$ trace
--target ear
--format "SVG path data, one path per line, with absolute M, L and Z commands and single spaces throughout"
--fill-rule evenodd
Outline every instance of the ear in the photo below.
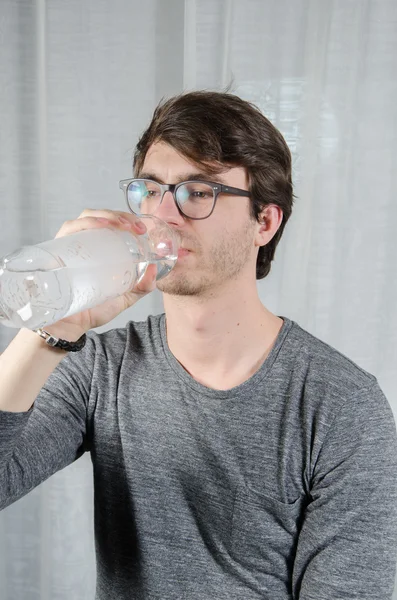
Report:
M 266 206 L 258 216 L 257 229 L 255 237 L 255 246 L 263 246 L 269 243 L 276 233 L 282 223 L 283 215 L 282 209 L 279 206 L 272 204 Z

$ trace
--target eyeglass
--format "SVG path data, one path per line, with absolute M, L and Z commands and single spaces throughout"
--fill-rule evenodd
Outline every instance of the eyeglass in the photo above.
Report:
M 128 179 L 119 181 L 119 187 L 124 191 L 127 204 L 130 210 L 136 215 L 153 214 L 159 207 L 166 191 L 172 192 L 174 200 L 180 213 L 190 219 L 198 220 L 207 218 L 212 214 L 218 197 L 220 193 L 249 197 L 249 191 L 212 182 L 202 181 L 187 181 L 176 184 L 162 184 L 149 179 Z

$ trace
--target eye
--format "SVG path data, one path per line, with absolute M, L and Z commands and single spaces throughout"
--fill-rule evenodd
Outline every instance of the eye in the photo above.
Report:
M 199 199 L 206 199 L 209 197 L 210 197 L 209 193 L 204 191 L 198 190 L 196 191 L 192 191 L 190 194 L 191 197 Z M 212 197 L 212 193 L 211 192 L 211 197 Z
M 207 184 L 199 182 L 190 182 L 181 186 L 178 190 L 178 198 L 181 203 L 184 203 L 188 201 L 193 202 L 201 202 L 212 201 L 213 197 L 213 191 L 212 187 Z
M 149 181 L 145 181 L 142 191 L 143 191 L 143 196 L 150 198 L 154 198 L 160 195 L 161 191 L 157 184 L 153 182 Z

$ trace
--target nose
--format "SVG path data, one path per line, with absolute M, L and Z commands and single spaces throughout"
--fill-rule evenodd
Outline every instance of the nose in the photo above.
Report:
M 160 204 L 154 213 L 154 215 L 166 222 L 166 223 L 181 226 L 184 222 L 184 218 L 180 213 L 177 206 L 171 191 L 166 191 L 163 196 Z

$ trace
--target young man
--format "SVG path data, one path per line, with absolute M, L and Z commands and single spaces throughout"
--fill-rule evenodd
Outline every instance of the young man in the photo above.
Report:
M 153 287 L 148 275 L 142 286 L 118 300 L 47 327 L 49 333 L 72 343 L 82 336 L 87 344 L 77 353 L 49 347 L 36 332 L 21 330 L 1 358 L 0 400 L 0 507 L 5 507 L 89 450 L 94 469 L 97 570 L 97 599 L 194 600 L 334 600 L 338 599 L 391 600 L 394 581 L 397 545 L 397 437 L 393 413 L 375 377 L 286 317 L 274 315 L 260 302 L 255 281 L 266 276 L 293 204 L 290 153 L 281 135 L 255 107 L 231 94 L 193 91 L 160 104 L 138 144 L 134 159 L 134 179 L 121 181 L 132 214 L 87 210 L 78 219 L 65 223 L 58 235 L 67 235 L 78 229 L 102 226 L 99 216 L 114 224 L 120 215 L 134 228 L 140 213 L 154 213 L 179 232 L 183 244 L 175 268 L 156 285 L 164 294 L 165 313 L 100 334 L 88 330 L 107 322 Z

